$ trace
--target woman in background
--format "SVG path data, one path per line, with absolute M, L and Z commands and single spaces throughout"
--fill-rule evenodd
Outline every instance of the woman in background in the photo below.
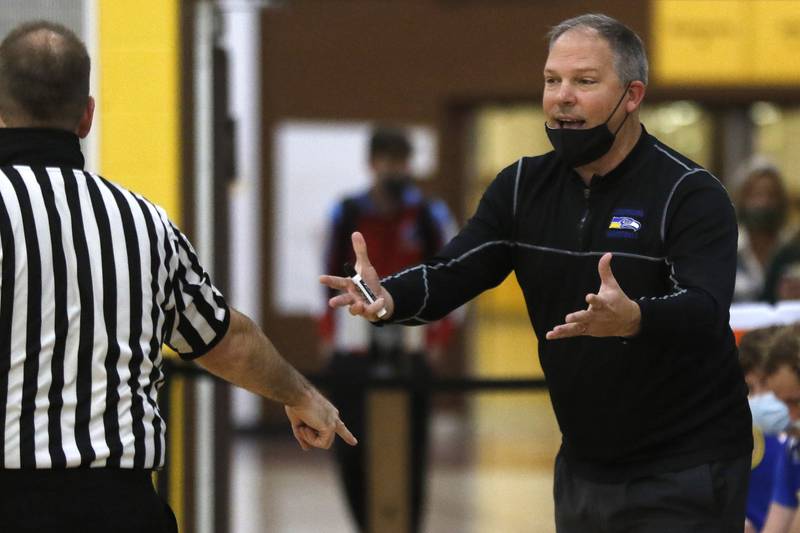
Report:
M 787 240 L 785 230 L 789 214 L 790 202 L 783 178 L 777 167 L 759 158 L 748 163 L 744 170 L 735 198 L 739 227 L 739 235 L 736 282 L 734 296 L 734 302 L 764 300 L 765 296 L 765 285 L 766 273 L 777 250 Z

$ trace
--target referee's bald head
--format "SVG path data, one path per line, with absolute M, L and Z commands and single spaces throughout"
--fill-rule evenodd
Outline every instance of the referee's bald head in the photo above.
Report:
M 45 21 L 23 23 L 11 31 L 0 44 L 0 118 L 7 127 L 47 127 L 74 130 L 78 127 L 89 103 L 89 85 L 90 61 L 85 45 L 71 30 L 59 24 Z

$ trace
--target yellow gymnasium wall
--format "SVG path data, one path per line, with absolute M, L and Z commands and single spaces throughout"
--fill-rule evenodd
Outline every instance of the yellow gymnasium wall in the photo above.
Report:
M 97 71 L 97 129 L 99 154 L 97 158 L 98 171 L 104 176 L 160 205 L 177 224 L 182 224 L 181 193 L 181 79 L 180 0 L 96 0 L 97 48 L 99 57 L 94 58 Z M 167 440 L 167 469 L 169 473 L 169 502 L 181 527 L 186 522 L 185 479 L 186 474 L 184 380 L 175 375 L 170 392 L 171 410 Z
M 180 140 L 180 0 L 98 0 L 99 91 L 96 96 L 99 110 L 99 170 L 101 174 L 159 204 L 177 223 L 181 223 L 180 182 L 181 145 Z

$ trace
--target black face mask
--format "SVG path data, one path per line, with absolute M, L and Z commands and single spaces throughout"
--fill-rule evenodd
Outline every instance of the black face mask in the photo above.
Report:
M 742 223 L 749 231 L 764 232 L 775 232 L 779 230 L 783 221 L 782 213 L 779 209 L 771 207 L 759 207 L 757 208 L 744 208 L 740 213 L 740 219 Z
M 628 86 L 626 86 L 625 90 L 611 114 L 604 123 L 594 127 L 586 129 L 551 128 L 545 123 L 546 133 L 558 156 L 569 166 L 573 168 L 582 166 L 598 159 L 605 155 L 611 149 L 616 135 L 628 117 L 628 112 L 616 131 L 612 133 L 608 127 L 608 122 L 624 99 Z
M 411 184 L 411 178 L 409 175 L 402 173 L 391 173 L 382 176 L 379 183 L 381 188 L 392 202 L 399 204 L 402 200 L 407 187 Z

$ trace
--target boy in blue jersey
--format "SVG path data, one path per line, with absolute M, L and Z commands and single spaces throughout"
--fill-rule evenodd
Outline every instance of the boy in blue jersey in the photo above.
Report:
M 767 386 L 787 407 L 791 422 L 789 432 L 794 434 L 800 418 L 800 327 L 794 326 L 784 329 L 779 333 L 769 350 L 767 359 L 764 366 Z M 777 457 L 774 474 L 772 497 L 766 522 L 761 530 L 764 533 L 787 533 L 795 517 L 798 504 L 797 494 L 800 489 L 800 443 L 794 435 L 784 440 L 781 452 Z
M 784 452 L 787 448 L 788 438 L 786 434 L 776 435 L 766 435 L 754 425 L 754 452 L 747 500 L 745 533 L 763 532 L 771 504 L 776 501 L 773 492 L 778 491 L 778 483 L 785 484 L 786 478 L 778 474 L 778 469 L 785 469 Z
M 788 408 L 767 389 L 764 371 L 764 363 L 771 343 L 780 331 L 779 327 L 753 329 L 742 337 L 739 347 L 739 358 L 748 388 L 748 399 L 753 417 L 753 426 L 754 448 L 746 511 L 746 533 L 754 533 L 762 530 L 765 522 L 772 497 L 776 465 L 784 447 L 785 435 L 780 435 L 790 424 Z
M 788 532 L 791 525 L 795 518 L 798 505 L 797 493 L 800 489 L 800 442 L 795 438 L 784 438 L 775 465 L 772 497 L 766 522 L 762 531 L 764 533 L 779 533 Z

